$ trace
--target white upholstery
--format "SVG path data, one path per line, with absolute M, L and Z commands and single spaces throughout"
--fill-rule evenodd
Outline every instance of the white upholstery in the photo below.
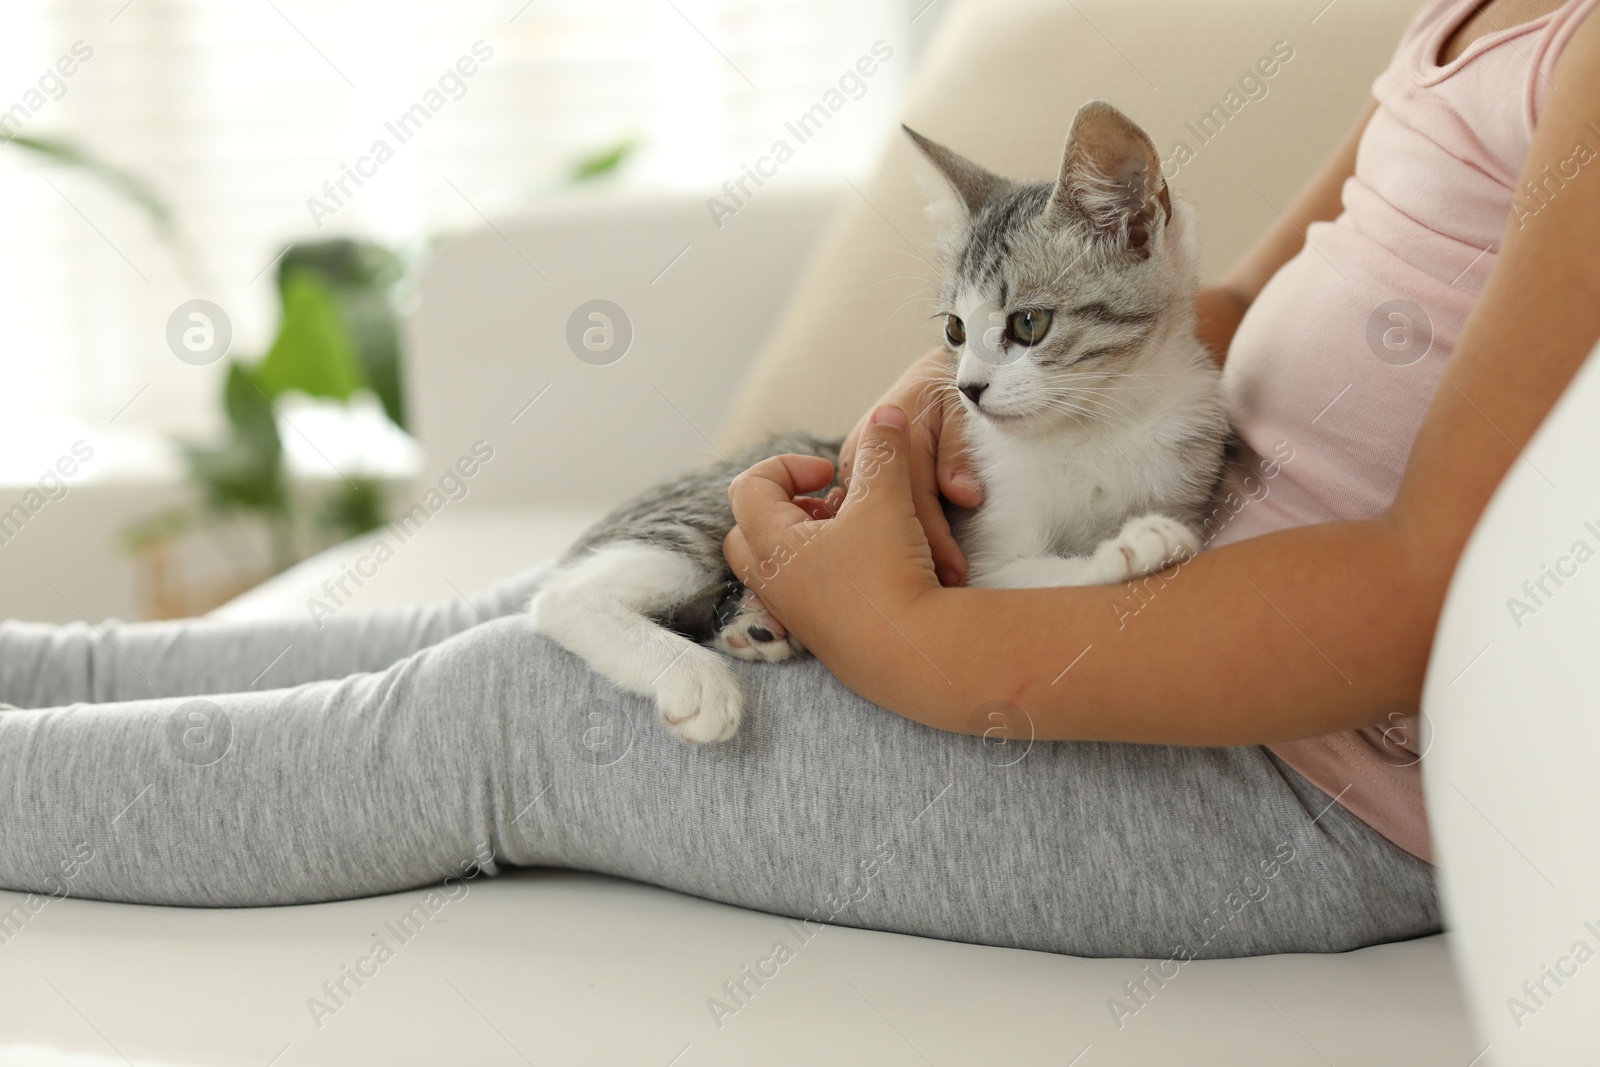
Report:
M 790 932 L 780 919 L 607 878 L 544 870 L 473 883 L 318 1029 L 306 1004 L 422 896 L 414 893 L 313 906 L 242 911 L 188 910 L 70 901 L 50 905 L 0 953 L 0 1067 L 360 1067 L 364 1065 L 527 1064 L 669 1067 L 889 1067 L 897 1065 L 1044 1067 L 1084 1066 L 1173 1064 L 1195 1067 L 1373 1065 L 1464 1067 L 1473 1056 L 1439 939 L 1330 957 L 1287 956 L 1192 964 L 1119 1032 L 1104 1003 L 1140 971 L 1135 961 L 1079 959 L 839 928 L 824 929 L 719 1031 L 705 1002 Z
M 324 583 L 338 580 L 349 571 L 376 571 L 357 589 L 347 580 L 344 589 L 354 594 L 343 602 L 358 609 L 443 600 L 475 593 L 538 562 L 555 558 L 600 516 L 597 508 L 555 505 L 542 508 L 475 508 L 441 512 L 396 550 L 395 557 L 379 567 L 372 564 L 372 541 L 385 535 L 381 530 L 331 548 L 250 591 L 211 613 L 218 618 L 315 617 L 310 600 L 333 605 Z M 370 561 L 356 568 L 363 556 Z
M 407 386 L 413 422 L 428 454 L 425 483 L 481 440 L 495 448 L 495 458 L 473 480 L 463 509 L 491 506 L 608 505 L 706 458 L 751 355 L 770 331 L 838 193 L 803 186 L 767 189 L 718 230 L 700 195 L 563 200 L 531 217 L 454 237 L 437 249 L 408 321 Z M 625 356 L 607 366 L 581 362 L 569 349 L 565 331 L 574 308 L 593 299 L 610 300 L 628 316 L 635 336 Z
M 301 1065 L 378 1063 L 741 1064 L 1395 1064 L 1464 1067 L 1477 1052 L 1442 937 L 1351 953 L 1194 963 L 1119 1031 L 1105 1003 L 1140 972 L 1136 960 L 1088 960 L 830 928 L 720 1031 L 705 1002 L 787 929 L 771 917 L 596 876 L 540 871 L 480 883 L 319 1030 L 305 1001 L 369 947 L 374 930 L 410 906 L 412 894 L 298 908 L 219 913 L 61 901 L 0 952 L 0 1065 L 196 1064 Z M 813 267 L 794 285 L 832 195 L 768 190 L 718 232 L 693 196 L 626 207 L 579 206 L 448 241 L 427 272 L 410 325 L 412 398 L 433 477 L 479 438 L 494 445 L 497 458 L 359 593 L 361 607 L 464 594 L 555 552 L 601 507 L 709 452 L 708 437 L 739 438 L 772 421 L 840 429 L 926 341 L 916 252 L 897 233 L 920 234 L 920 207 L 897 143 L 880 172 L 844 196 Z M 1174 183 L 1202 206 L 1208 268 L 1214 269 L 1275 216 L 1255 190 L 1282 205 L 1356 111 L 1411 5 L 1342 0 L 1310 23 L 1319 6 L 1247 0 L 1202 5 L 1176 0 L 988 0 L 951 11 L 907 110 L 912 122 L 996 168 L 1023 175 L 1051 173 L 1070 112 L 1085 98 L 1104 95 L 1147 123 L 1162 149 L 1280 38 L 1292 41 L 1299 56 Z M 572 307 L 598 296 L 624 305 L 636 327 L 635 349 L 611 367 L 585 365 L 567 353 L 562 333 Z M 218 613 L 232 617 L 301 612 L 327 576 L 365 549 L 361 538 L 289 572 Z M 737 417 L 725 423 L 738 376 L 774 322 Z
M 1476 530 L 1456 573 L 1435 642 L 1423 705 L 1428 730 L 1424 777 L 1448 913 L 1457 932 L 1455 948 L 1479 1026 L 1496 1066 L 1600 1063 L 1600 853 L 1595 849 L 1600 802 L 1600 718 L 1595 714 L 1600 672 L 1596 649 L 1600 600 L 1600 481 L 1594 462 L 1600 451 L 1600 360 L 1592 357 L 1508 475 Z

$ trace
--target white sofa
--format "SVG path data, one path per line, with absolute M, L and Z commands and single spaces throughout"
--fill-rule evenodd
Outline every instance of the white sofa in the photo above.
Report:
M 1139 970 L 1138 961 L 1081 959 L 834 928 L 720 1029 L 705 1001 L 780 934 L 780 919 L 616 880 L 567 872 L 525 871 L 479 884 L 334 1016 L 313 1024 L 306 1002 L 419 894 L 292 908 L 222 913 L 62 901 L 0 947 L 0 1064 L 299 1065 L 442 1062 L 609 1064 L 1391 1064 L 1467 1067 L 1479 1054 L 1444 936 L 1339 955 L 1196 962 L 1120 1029 L 1105 1006 Z M 576 202 L 449 240 L 437 252 L 410 320 L 411 397 L 432 473 L 483 439 L 496 453 L 481 474 L 358 593 L 359 606 L 455 596 L 558 552 L 604 506 L 772 420 L 838 428 L 926 343 L 917 315 L 894 310 L 921 283 L 899 278 L 924 231 L 898 146 L 871 180 L 835 190 L 769 188 L 719 232 L 698 198 Z M 1109 96 L 1145 122 L 1163 147 L 1280 36 L 1298 40 L 1299 64 L 1176 184 L 1202 206 L 1209 269 L 1223 262 L 1267 221 L 1353 115 L 1405 16 L 1374 0 L 1283 7 L 1260 0 L 1213 5 L 1097 0 L 1065 5 L 1006 0 L 951 12 L 907 108 L 912 122 L 1004 170 L 1049 173 L 1071 110 L 1089 95 Z M 290 571 L 218 612 L 231 618 L 302 612 L 325 578 L 366 549 L 360 538 Z M 635 330 L 627 355 L 604 367 L 576 359 L 564 336 L 572 309 L 596 297 L 622 306 Z M 1029 62 L 976 62 L 1015 46 L 1030 50 Z

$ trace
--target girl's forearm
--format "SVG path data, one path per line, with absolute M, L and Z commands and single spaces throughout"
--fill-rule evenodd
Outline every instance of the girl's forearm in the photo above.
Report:
M 862 642 L 828 665 L 858 692 L 908 718 L 945 731 L 979 734 L 993 728 L 997 710 L 1024 724 L 1040 740 L 1097 740 L 1196 745 L 1257 744 L 1323 734 L 1383 720 L 1395 709 L 1414 710 L 1451 561 L 1431 561 L 1418 568 L 1389 519 L 1302 527 L 1205 553 L 1178 568 L 1125 585 L 1027 590 L 928 589 Z
M 1249 306 L 1249 301 L 1231 290 L 1219 287 L 1205 287 L 1195 293 L 1196 336 L 1209 350 L 1213 359 L 1219 366 L 1224 364 L 1233 338 Z

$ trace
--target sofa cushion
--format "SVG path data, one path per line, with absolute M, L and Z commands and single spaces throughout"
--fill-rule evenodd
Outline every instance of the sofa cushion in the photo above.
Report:
M 427 891 L 316 905 L 242 910 L 147 907 L 70 899 L 50 903 L 0 948 L 0 999 L 7 1007 L 0 1035 L 0 1067 L 87 1067 L 237 1065 L 288 1067 L 439 1063 L 781 1067 L 991 1064 L 1094 1067 L 1179 1063 L 1196 1067 L 1402 1063 L 1412 1067 L 1464 1067 L 1474 1056 L 1442 937 L 1330 956 L 1281 956 L 1191 963 L 1118 1028 L 1106 1003 L 1142 975 L 1139 961 L 1074 958 L 829 926 L 802 945 L 782 919 L 609 878 L 561 871 L 521 871 L 469 884 L 402 942 L 392 931 Z M 730 1013 L 711 1011 L 712 997 L 734 1007 L 723 984 L 737 981 L 782 938 L 795 955 Z M 363 963 L 380 937 L 393 951 L 387 963 Z M 24 898 L 0 891 L 0 912 Z M 346 967 L 368 973 L 360 986 L 344 976 Z
M 490 508 L 443 510 L 403 539 L 389 525 L 326 550 L 281 573 L 211 613 L 217 618 L 313 617 L 309 603 L 314 600 L 329 601 L 325 583 L 338 580 L 349 569 L 374 572 L 356 589 L 347 582 L 344 589 L 354 593 L 342 603 L 368 608 L 436 601 L 478 592 L 500 581 L 560 555 L 599 515 L 599 509 L 573 506 L 557 508 Z M 373 549 L 380 540 L 389 546 L 393 554 L 380 564 Z

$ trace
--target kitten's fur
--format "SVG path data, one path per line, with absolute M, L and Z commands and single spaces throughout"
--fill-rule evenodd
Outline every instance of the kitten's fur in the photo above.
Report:
M 974 586 L 1033 587 L 1111 583 L 1138 577 L 1200 548 L 1194 529 L 1220 473 L 1227 426 L 1209 353 L 1194 337 L 1195 251 L 1188 209 L 1169 194 L 1150 138 L 1116 109 L 1098 100 L 1080 108 L 1069 136 L 1060 175 L 1054 183 L 1012 183 L 907 130 L 946 182 L 945 276 L 940 293 L 954 369 L 949 400 L 966 407 L 965 427 L 986 496 L 980 508 L 951 515 Z M 790 452 L 820 455 L 837 463 L 839 442 L 787 434 L 659 487 L 609 515 L 569 550 L 530 605 L 537 627 L 626 690 L 656 697 L 662 718 L 685 740 L 705 742 L 730 737 L 739 724 L 743 701 L 735 673 L 714 648 L 744 659 L 782 661 L 803 650 L 726 568 L 720 544 L 734 523 L 725 493 L 734 475 L 763 458 Z M 1042 336 L 1032 327 L 1051 314 Z M 1018 311 L 1035 316 L 1011 326 Z

